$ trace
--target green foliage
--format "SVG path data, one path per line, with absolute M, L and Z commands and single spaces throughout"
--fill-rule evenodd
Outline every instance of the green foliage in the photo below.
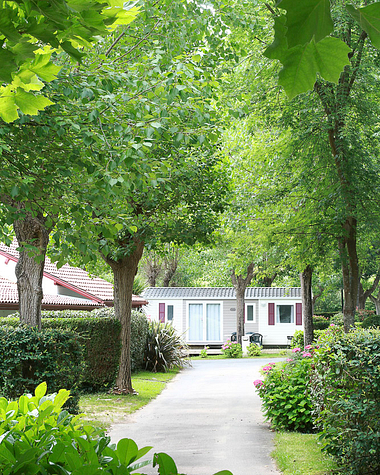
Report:
M 330 324 L 330 319 L 322 315 L 313 315 L 313 328 L 319 330 L 327 329 Z
M 292 349 L 296 348 L 300 348 L 302 351 L 304 348 L 304 334 L 303 330 L 296 330 L 293 336 L 292 342 L 291 343 L 291 347 Z M 324 334 L 324 330 L 314 330 L 314 342 L 317 342 L 319 337 Z
M 380 354 L 380 332 L 376 330 L 358 330 L 345 335 L 339 327 L 331 327 L 319 340 L 321 347 L 316 353 L 314 360 L 315 368 L 313 375 L 312 396 L 317 419 L 322 429 L 320 436 L 325 451 L 336 459 L 339 465 L 344 467 L 346 473 L 352 475 L 359 475 L 373 473 L 379 473 L 380 469 Z
M 35 328 L 23 327 L 0 326 L 0 391 L 2 396 L 13 398 L 26 392 L 32 392 L 41 383 L 46 381 L 53 391 L 57 391 L 63 384 L 71 389 L 73 396 L 68 402 L 70 411 L 78 411 L 78 390 L 83 370 L 83 363 L 82 348 L 77 333 L 68 330 L 50 328 L 39 331 Z
M 144 355 L 145 367 L 148 370 L 154 372 L 165 372 L 173 368 L 180 368 L 190 364 L 186 351 L 187 347 L 186 344 L 181 337 L 170 323 L 163 324 L 152 320 L 149 324 L 146 346 Z
M 365 318 L 362 324 L 362 328 L 366 329 L 380 327 L 380 315 L 372 315 L 374 316 L 369 316 Z
M 288 96 L 292 98 L 301 93 L 313 89 L 318 74 L 327 81 L 337 83 L 344 66 L 349 64 L 348 55 L 350 49 L 342 40 L 332 36 L 334 24 L 331 15 L 332 6 L 328 0 L 303 0 L 302 4 L 294 0 L 283 0 L 277 3 L 279 8 L 286 10 L 286 14 L 276 17 L 274 23 L 274 41 L 266 50 L 264 54 L 271 59 L 279 59 L 283 66 L 279 76 L 279 82 L 284 88 Z M 356 9 L 351 5 L 346 5 L 340 16 L 349 16 L 356 21 L 360 28 L 368 34 L 375 48 L 380 48 L 380 36 L 379 32 L 380 16 L 380 3 L 374 3 L 363 8 Z
M 253 382 L 262 400 L 263 409 L 267 419 L 271 421 L 272 426 L 277 429 L 304 432 L 311 432 L 313 428 L 312 413 L 312 405 L 310 397 L 309 382 L 310 378 L 311 358 L 308 356 L 303 357 L 299 351 L 300 357 L 289 358 L 287 362 L 278 364 L 271 363 L 263 368 L 265 376 L 263 381 L 259 379 Z M 311 353 L 304 353 L 305 356 Z
M 338 325 L 339 326 L 343 326 L 344 324 L 344 317 L 343 313 L 340 312 L 331 317 L 330 322 L 330 324 Z
M 241 344 L 240 344 L 236 342 L 231 342 L 229 339 L 227 342 L 223 344 L 222 348 L 222 352 L 226 357 L 231 358 L 242 358 L 243 354 L 242 348 Z
M 36 474 L 89 475 L 101 473 L 115 475 L 127 475 L 148 465 L 152 464 L 152 460 L 140 461 L 153 447 L 144 447 L 139 449 L 132 439 L 122 439 L 115 445 L 110 443 L 110 437 L 105 436 L 103 431 L 81 423 L 80 416 L 72 416 L 66 411 L 62 411 L 62 406 L 70 396 L 70 392 L 62 389 L 56 394 L 46 395 L 47 383 L 42 383 L 34 390 L 34 397 L 30 394 L 21 396 L 18 400 L 11 402 L 4 398 L 0 398 L 0 471 L 2 475 L 27 474 Z M 177 467 L 171 457 L 164 453 L 158 453 L 153 455 L 153 466 L 158 466 L 158 473 L 178 475 Z M 217 475 L 233 475 L 228 471 L 220 471 Z
M 210 348 L 206 346 L 201 350 L 200 354 L 201 358 L 207 358 L 208 354 L 207 355 L 207 350 Z
M 366 318 L 370 317 L 375 316 L 375 314 L 374 310 L 360 309 L 356 312 L 355 317 L 355 321 L 358 322 L 363 322 Z
M 121 0 L 107 0 L 103 2 L 96 0 L 91 3 L 91 15 L 88 14 L 87 5 L 82 2 L 67 2 L 63 0 L 33 2 L 29 0 L 20 2 L 1 2 L 0 39 L 2 46 L 0 53 L 0 59 L 2 66 L 0 74 L 0 80 L 3 85 L 0 89 L 0 116 L 6 123 L 18 119 L 18 108 L 24 114 L 35 115 L 47 106 L 53 104 L 49 99 L 34 92 L 42 90 L 45 82 L 55 80 L 61 68 L 51 58 L 53 48 L 65 51 L 77 62 L 84 56 L 83 47 L 88 46 L 99 36 L 107 36 L 116 25 L 129 23 L 137 16 L 138 8 L 125 9 Z M 43 48 L 43 44 L 52 46 Z
M 253 343 L 250 343 L 247 348 L 247 352 L 249 357 L 260 356 L 262 349 L 262 347 Z

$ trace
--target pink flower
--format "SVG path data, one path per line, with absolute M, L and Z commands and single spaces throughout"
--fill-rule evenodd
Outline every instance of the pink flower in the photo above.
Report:
M 301 350 L 301 348 L 297 347 L 298 348 L 293 348 L 292 351 L 293 353 L 298 352 L 302 351 Z
M 332 323 L 331 322 L 330 327 L 334 327 L 336 325 Z
M 268 372 L 272 370 L 272 366 L 269 365 L 264 367 L 263 368 L 262 370 L 265 372 Z
M 291 358 L 287 358 L 286 361 L 289 362 L 293 361 L 293 359 Z
M 263 381 L 259 379 L 257 381 L 256 379 L 253 383 L 255 387 L 261 387 L 259 386 L 263 385 Z
M 309 350 L 314 347 L 311 345 L 307 345 L 306 347 L 305 345 L 305 350 Z
M 311 357 L 312 356 L 311 353 L 307 352 L 303 352 L 302 355 L 304 358 L 307 357 Z

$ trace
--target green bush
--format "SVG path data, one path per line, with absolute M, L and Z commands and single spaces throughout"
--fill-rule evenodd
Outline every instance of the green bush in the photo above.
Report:
M 243 354 L 242 348 L 241 344 L 240 344 L 236 342 L 231 342 L 229 339 L 227 342 L 223 344 L 221 350 L 224 355 L 229 358 L 242 358 Z
M 33 391 L 42 381 L 47 381 L 52 390 L 58 390 L 63 384 L 71 389 L 73 396 L 70 400 L 68 409 L 73 412 L 77 412 L 79 399 L 78 388 L 83 370 L 82 348 L 76 333 L 64 330 L 50 329 L 39 330 L 25 326 L 19 327 L 0 326 L 0 395 L 10 398 L 14 398 L 19 394 Z
M 120 322 L 114 317 L 114 308 L 101 308 L 91 312 L 71 310 L 55 311 L 42 311 L 42 328 L 53 328 L 74 331 L 80 336 L 79 340 L 83 347 L 85 369 L 82 384 L 82 388 L 95 391 L 112 387 L 114 383 L 118 369 L 120 354 Z M 144 367 L 144 353 L 148 329 L 148 322 L 144 314 L 138 311 L 132 311 L 131 320 L 131 368 L 133 372 Z M 12 316 L 0 319 L 0 325 L 7 325 L 18 326 L 20 321 L 17 313 Z
M 322 429 L 320 437 L 324 444 L 323 449 L 335 458 L 339 464 L 345 468 L 345 473 L 353 475 L 361 475 L 373 473 L 380 473 L 380 331 L 359 329 L 346 335 L 339 327 L 332 327 L 318 340 L 321 346 L 314 358 L 315 369 L 313 373 L 312 396 L 317 419 Z
M 253 343 L 250 343 L 247 348 L 247 352 L 249 357 L 259 356 L 261 354 L 262 348 L 262 347 Z
M 332 324 L 342 326 L 344 325 L 344 314 L 340 312 L 338 313 L 337 313 L 333 316 L 332 316 L 330 320 L 330 324 Z
M 355 321 L 358 322 L 362 322 L 368 317 L 370 317 L 375 316 L 375 312 L 374 310 L 360 309 L 356 312 L 355 313 Z
M 105 436 L 104 432 L 91 426 L 81 424 L 78 416 L 73 417 L 66 411 L 62 411 L 62 406 L 69 397 L 69 391 L 61 389 L 58 394 L 46 395 L 46 382 L 35 388 L 34 397 L 30 394 L 21 396 L 18 400 L 11 402 L 4 398 L 0 398 L 0 474 L 5 475 L 47 474 L 74 475 L 90 475 L 94 474 L 127 475 L 151 464 L 151 460 L 141 462 L 140 459 L 150 451 L 151 447 L 138 448 L 133 439 L 121 439 L 116 446 L 110 443 L 110 438 Z M 158 467 L 158 473 L 177 474 L 177 468 L 172 458 L 164 453 L 158 453 L 153 455 L 153 465 Z M 222 471 L 218 475 L 233 475 L 229 471 Z
M 300 348 L 302 351 L 304 348 L 304 334 L 303 330 L 296 330 L 293 337 L 291 344 L 292 349 L 296 348 Z M 323 334 L 325 330 L 314 330 L 314 340 L 313 344 L 317 342 L 319 337 Z
M 146 369 L 153 372 L 165 372 L 176 367 L 181 368 L 190 363 L 187 352 L 187 346 L 181 337 L 170 323 L 163 324 L 157 321 L 153 321 L 149 323 L 148 336 L 144 355 L 145 365 Z
M 330 319 L 322 315 L 314 315 L 313 318 L 313 326 L 314 330 L 322 330 L 328 328 L 328 327 L 330 324 Z
M 366 329 L 380 327 L 380 315 L 372 315 L 374 316 L 369 316 L 365 318 L 362 324 L 362 328 Z
M 305 352 L 298 351 L 299 356 L 295 354 L 293 358 L 288 358 L 286 363 L 271 363 L 263 367 L 263 371 L 265 375 L 264 380 L 255 380 L 254 384 L 262 400 L 263 409 L 267 419 L 275 429 L 305 432 L 311 432 L 313 428 L 312 407 L 309 385 L 310 384 L 311 354 L 309 351 Z

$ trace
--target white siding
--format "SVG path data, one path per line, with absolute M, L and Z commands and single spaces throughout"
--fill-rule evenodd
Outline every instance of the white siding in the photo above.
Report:
M 296 330 L 303 330 L 303 325 L 296 325 L 295 323 L 296 317 L 295 304 L 301 302 L 301 300 L 295 299 L 287 299 L 271 299 L 265 300 L 261 299 L 259 303 L 259 331 L 263 336 L 263 345 L 287 345 L 288 343 L 287 336 L 292 336 Z M 278 323 L 276 317 L 276 305 L 294 305 L 294 323 Z M 268 303 L 275 303 L 275 325 L 268 325 Z
M 173 305 L 173 318 L 172 325 L 176 328 L 178 332 L 183 333 L 184 329 L 182 322 L 182 300 L 174 299 L 166 299 L 164 300 L 151 300 L 145 308 L 145 312 L 148 318 L 153 321 L 159 321 L 159 303 L 165 303 L 165 321 L 166 323 L 167 311 L 167 305 Z

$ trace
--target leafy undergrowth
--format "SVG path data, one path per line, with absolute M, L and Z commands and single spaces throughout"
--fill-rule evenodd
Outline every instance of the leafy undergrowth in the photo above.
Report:
M 153 399 L 162 392 L 168 382 L 180 371 L 175 369 L 164 373 L 153 373 L 145 371 L 137 373 L 132 376 L 132 385 L 138 395 L 114 395 L 106 392 L 100 393 L 82 395 L 79 402 L 80 412 L 84 414 L 83 420 L 93 425 L 106 429 L 112 424 L 123 422 L 127 419 L 127 416 L 149 403 Z
M 248 357 L 243 356 L 243 359 L 247 359 L 247 358 L 251 359 L 276 358 L 283 358 L 291 354 L 290 352 L 288 353 L 266 353 L 263 351 L 260 356 Z M 206 359 L 200 356 L 193 356 L 192 355 L 191 360 L 210 360 L 227 359 L 231 359 L 224 355 L 207 355 Z
M 329 457 L 321 453 L 321 445 L 318 443 L 316 434 L 304 434 L 293 432 L 278 432 L 275 437 L 275 442 L 276 448 L 271 455 L 276 461 L 278 467 L 283 473 L 283 475 L 325 475 L 334 473 L 337 467 L 333 460 Z

